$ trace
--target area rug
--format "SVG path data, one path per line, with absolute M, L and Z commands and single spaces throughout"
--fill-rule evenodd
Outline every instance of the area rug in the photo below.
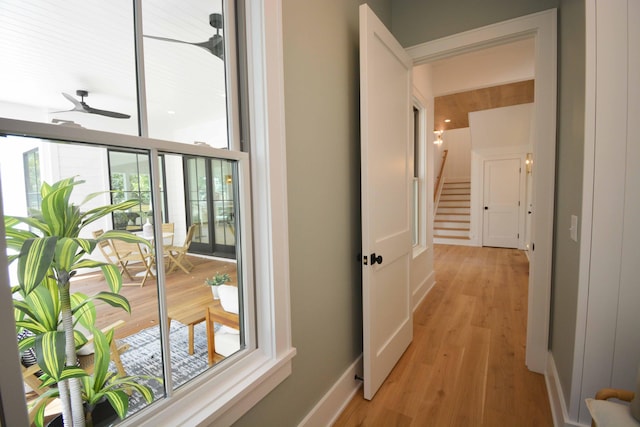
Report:
M 208 368 L 206 328 L 204 322 L 194 326 L 194 355 L 188 354 L 188 327 L 173 319 L 170 330 L 170 340 L 172 372 L 172 378 L 175 389 L 203 372 Z M 122 339 L 121 341 L 129 344 L 130 348 L 120 356 L 127 375 L 141 375 L 162 378 L 162 364 L 160 335 L 158 326 L 154 326 Z M 148 405 L 139 393 L 134 392 L 130 398 L 128 417 Z M 150 386 L 154 393 L 154 399 L 161 399 L 165 396 L 163 384 L 153 379 L 144 379 L 139 381 Z M 216 345 L 218 342 L 218 336 L 216 336 Z M 216 325 L 217 332 L 220 326 Z

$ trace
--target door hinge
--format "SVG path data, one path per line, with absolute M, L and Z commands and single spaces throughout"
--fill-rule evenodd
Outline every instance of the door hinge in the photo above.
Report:
M 519 233 L 517 233 L 517 237 L 519 240 Z
M 521 203 L 519 200 L 518 202 L 518 207 L 522 206 L 521 205 Z

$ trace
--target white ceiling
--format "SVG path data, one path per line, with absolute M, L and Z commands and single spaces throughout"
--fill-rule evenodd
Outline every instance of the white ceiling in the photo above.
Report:
M 481 88 L 534 79 L 535 75 L 534 61 L 535 57 L 535 44 L 534 37 L 525 39 L 447 58 L 426 65 L 431 67 L 432 79 L 432 88 L 434 96 L 439 96 L 462 92 Z
M 131 122 L 136 122 L 136 74 L 134 58 L 133 13 L 131 0 L 68 0 L 57 2 L 45 0 L 1 0 L 0 5 L 0 104 L 6 104 L 1 114 L 6 116 L 7 109 L 18 112 L 34 107 L 47 115 L 43 121 L 53 118 L 81 121 L 91 115 L 82 113 L 67 113 L 51 114 L 55 111 L 72 109 L 72 104 L 61 95 L 63 91 L 74 96 L 77 89 L 89 90 L 90 94 L 84 102 L 95 108 L 123 112 L 132 116 Z M 223 61 L 198 47 L 149 39 L 144 39 L 146 81 L 151 122 L 155 122 L 158 127 L 166 126 L 170 120 L 190 128 L 201 126 L 200 120 L 224 120 L 224 112 L 225 98 Z M 209 24 L 209 15 L 214 12 L 221 13 L 221 0 L 165 0 L 142 2 L 143 34 L 172 38 L 192 42 L 201 42 L 210 38 L 216 31 Z M 119 119 L 99 118 L 108 124 Z M 167 117 L 169 109 L 176 113 Z

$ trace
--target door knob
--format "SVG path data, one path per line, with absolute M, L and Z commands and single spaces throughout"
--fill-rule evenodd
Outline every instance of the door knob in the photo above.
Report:
M 370 255 L 370 259 L 371 265 L 373 265 L 377 263 L 381 265 L 383 261 L 383 257 L 381 255 L 377 255 L 377 257 L 375 253 L 373 253 Z
M 485 206 L 484 209 L 487 210 L 488 210 L 488 206 Z

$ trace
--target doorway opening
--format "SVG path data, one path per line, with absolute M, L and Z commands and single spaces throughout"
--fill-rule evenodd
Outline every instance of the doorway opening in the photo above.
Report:
M 487 26 L 408 48 L 408 52 L 414 60 L 414 65 L 418 66 L 465 53 L 476 52 L 486 48 L 529 38 L 533 38 L 535 45 L 534 63 L 535 79 L 533 114 L 530 140 L 535 141 L 531 154 L 536 160 L 536 173 L 532 175 L 532 198 L 531 233 L 532 251 L 530 255 L 526 363 L 531 371 L 545 373 L 547 365 L 550 307 L 552 242 L 553 236 L 553 214 L 555 187 L 555 138 L 556 126 L 557 12 L 555 8 L 546 11 Z

